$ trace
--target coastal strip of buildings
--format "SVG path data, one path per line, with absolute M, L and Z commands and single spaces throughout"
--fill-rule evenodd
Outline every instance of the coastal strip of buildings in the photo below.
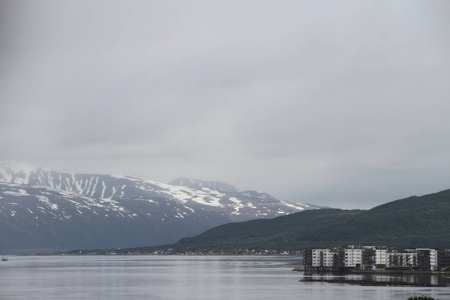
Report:
M 450 249 L 439 249 L 425 248 L 407 249 L 402 252 L 399 252 L 393 248 L 385 246 L 375 246 L 348 245 L 330 249 L 325 248 L 321 249 L 306 249 L 304 252 L 304 267 L 305 271 L 316 272 L 350 271 L 353 270 L 407 270 L 430 271 L 439 271 L 444 270 L 450 267 Z

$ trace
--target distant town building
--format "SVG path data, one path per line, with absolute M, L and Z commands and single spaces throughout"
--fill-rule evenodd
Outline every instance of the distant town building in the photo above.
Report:
M 304 266 L 312 270 L 316 269 L 321 271 L 342 270 L 349 270 L 353 269 L 358 270 L 395 269 L 406 269 L 426 271 L 432 271 L 441 270 L 450 267 L 450 249 L 438 249 L 424 248 L 408 249 L 403 252 L 398 252 L 394 249 L 383 246 L 373 246 L 347 245 L 332 249 L 325 248 L 315 249 L 308 249 L 304 251 Z
M 347 267 L 354 268 L 358 268 L 358 270 L 361 266 L 362 260 L 362 253 L 363 249 L 360 247 L 352 245 L 348 245 L 350 246 L 344 246 L 344 266 Z
M 330 267 L 334 266 L 335 262 L 335 253 L 334 253 L 329 249 L 307 249 L 306 251 L 305 249 L 305 254 L 306 264 L 311 266 L 314 267 Z
M 443 270 L 447 268 L 450 268 L 450 249 L 438 249 L 438 270 Z
M 416 250 L 417 258 L 417 262 L 416 262 L 418 270 L 431 270 L 433 271 L 438 269 L 438 252 L 436 249 L 424 248 L 417 248 Z
M 385 248 L 383 248 L 375 249 L 375 265 L 377 269 L 379 268 L 383 268 L 386 266 L 388 259 L 388 254 L 387 256 L 388 251 L 387 247 Z
M 387 255 L 387 259 L 386 263 L 385 268 L 389 269 L 393 269 L 412 268 L 416 265 L 416 253 L 412 252 L 388 252 Z

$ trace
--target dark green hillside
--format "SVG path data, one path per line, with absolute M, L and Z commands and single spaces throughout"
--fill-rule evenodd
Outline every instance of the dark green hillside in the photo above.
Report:
M 266 249 L 296 249 L 303 248 L 306 242 L 309 246 L 321 244 L 317 234 L 310 226 L 313 222 L 320 231 L 326 230 L 338 224 L 343 220 L 350 220 L 362 212 L 360 211 L 349 211 L 330 209 L 325 210 L 307 211 L 300 214 L 290 215 L 270 220 L 256 220 L 240 223 L 232 223 L 217 227 L 195 237 L 182 239 L 176 245 L 184 248 L 193 246 L 197 249 L 201 248 L 237 249 L 257 248 Z
M 384 240 L 386 244 L 397 246 L 398 248 L 421 247 L 450 247 L 450 190 L 446 190 L 438 193 L 418 197 L 416 196 L 391 202 L 374 208 L 361 215 L 361 219 L 355 220 L 355 226 L 361 226 L 369 239 L 373 239 L 378 236 Z
M 306 211 L 269 220 L 256 220 L 239 223 L 230 223 L 214 228 L 194 237 L 180 239 L 178 243 L 167 246 L 177 251 L 196 250 L 209 251 L 226 251 L 240 249 L 265 249 L 292 250 L 313 247 L 331 247 L 346 244 L 362 244 L 385 245 L 393 246 L 399 249 L 414 247 L 441 247 L 450 248 L 450 190 L 419 197 L 412 197 L 395 201 L 367 210 L 350 210 L 328 209 Z

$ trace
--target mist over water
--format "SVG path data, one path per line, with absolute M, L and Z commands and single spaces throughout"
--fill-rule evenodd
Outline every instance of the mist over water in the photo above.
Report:
M 378 287 L 306 282 L 300 282 L 303 277 L 302 273 L 291 271 L 302 261 L 297 257 L 254 257 L 210 256 L 206 257 L 194 256 L 124 256 L 30 257 L 11 257 L 10 261 L 0 263 L 0 300 L 19 299 L 148 299 L 219 300 L 242 299 L 330 299 L 338 300 L 349 299 L 400 299 L 404 300 L 413 295 L 426 295 L 441 299 L 450 299 L 450 291 L 446 288 Z

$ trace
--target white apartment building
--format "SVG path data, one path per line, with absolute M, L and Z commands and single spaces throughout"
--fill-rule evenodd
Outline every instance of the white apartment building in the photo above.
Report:
M 345 267 L 353 267 L 360 266 L 362 262 L 362 253 L 363 249 L 359 248 L 356 248 L 352 246 L 348 246 L 350 247 L 344 249 L 344 263 Z
M 330 249 L 312 249 L 312 266 L 315 267 L 333 267 L 334 263 L 334 253 L 333 251 L 332 253 Z
M 388 260 L 388 250 L 386 249 L 376 249 L 375 252 L 375 265 L 386 265 Z
M 438 270 L 438 250 L 434 249 L 430 249 L 430 262 L 431 268 L 429 269 L 433 270 L 431 271 Z
M 333 267 L 335 264 L 335 257 L 336 253 L 331 251 L 325 251 L 327 252 L 323 252 L 323 266 L 328 267 Z

